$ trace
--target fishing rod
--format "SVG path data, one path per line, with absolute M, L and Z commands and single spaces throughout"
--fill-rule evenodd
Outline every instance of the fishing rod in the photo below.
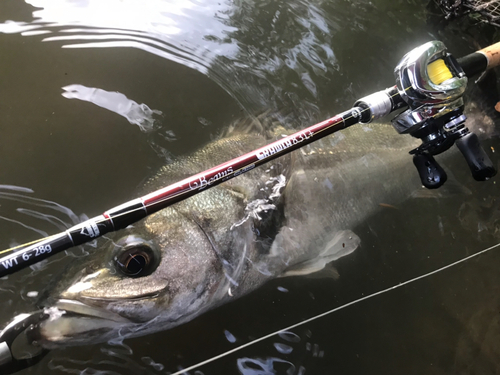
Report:
M 409 134 L 422 140 L 422 144 L 410 152 L 423 185 L 428 188 L 439 188 L 446 180 L 446 173 L 432 157 L 450 148 L 455 142 L 466 160 L 475 179 L 481 181 L 492 178 L 496 173 L 492 163 L 482 148 L 476 135 L 465 127 L 464 103 L 462 98 L 467 82 L 467 77 L 483 72 L 500 64 L 500 42 L 457 60 L 447 51 L 443 43 L 439 41 L 431 41 L 407 53 L 395 69 L 396 85 L 358 100 L 351 109 L 310 127 L 278 140 L 258 149 L 166 187 L 120 205 L 55 235 L 0 252 L 7 255 L 0 258 L 0 277 L 8 275 L 62 251 L 91 241 L 108 233 L 122 229 L 158 211 L 251 170 L 258 166 L 304 146 L 328 135 L 358 123 L 366 124 L 401 108 L 408 107 L 391 121 L 400 134 Z
M 467 78 L 500 65 L 500 42 L 456 60 L 447 51 L 442 42 L 432 41 L 414 49 L 405 55 L 395 69 L 396 85 L 358 100 L 351 109 L 322 122 L 283 138 L 237 158 L 156 191 L 113 208 L 96 217 L 83 222 L 61 233 L 39 240 L 0 252 L 7 255 L 0 259 L 0 277 L 10 274 L 66 249 L 91 241 L 107 233 L 125 228 L 129 225 L 172 204 L 204 191 L 248 171 L 260 165 L 306 145 L 330 134 L 358 123 L 365 124 L 400 109 L 407 107 L 392 120 L 393 127 L 401 134 L 408 134 L 422 140 L 422 144 L 410 152 L 424 186 L 431 189 L 440 187 L 446 180 L 446 174 L 433 157 L 456 144 L 468 164 L 474 179 L 482 182 L 497 174 L 491 161 L 482 148 L 476 135 L 470 132 L 465 125 L 463 94 L 467 83 Z M 47 351 L 36 344 L 36 340 L 29 335 L 40 322 L 48 317 L 43 311 L 37 311 L 19 315 L 0 332 L 0 367 L 3 374 L 10 374 L 37 363 Z M 25 340 L 31 351 L 16 354 L 12 349 L 14 343 L 21 334 L 25 335 Z

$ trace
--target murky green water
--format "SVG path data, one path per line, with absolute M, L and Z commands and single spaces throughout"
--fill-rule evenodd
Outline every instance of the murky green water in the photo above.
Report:
M 24 187 L 24 191 L 0 188 L 0 249 L 41 237 L 135 197 L 137 187 L 161 166 L 215 138 L 234 120 L 268 111 L 279 113 L 288 128 L 312 124 L 351 107 L 356 99 L 394 84 L 393 68 L 406 52 L 428 40 L 441 39 L 457 57 L 499 40 L 497 31 L 463 22 L 438 24 L 427 1 L 186 1 L 137 1 L 1 0 L 0 15 L 0 184 Z M 167 374 L 185 368 L 260 337 L 378 291 L 432 271 L 497 243 L 498 190 L 494 180 L 480 184 L 473 181 L 462 159 L 456 159 L 449 165 L 459 184 L 473 191 L 471 195 L 434 199 L 410 199 L 397 209 L 385 207 L 354 230 L 362 239 L 362 248 L 335 263 L 339 278 L 300 277 L 276 279 L 255 292 L 174 329 L 127 341 L 53 351 L 24 374 Z M 193 374 L 453 374 L 497 374 L 500 365 L 499 252 L 495 250 L 462 264 L 333 313 L 292 330 L 295 335 L 275 336 L 189 372 Z M 0 281 L 1 326 L 15 315 L 34 309 L 34 296 L 63 264 L 83 257 L 88 248 L 72 250 L 67 257 L 59 256 L 38 268 L 24 271 Z M 470 118 L 481 123 L 480 113 L 494 115 L 491 108 L 496 96 L 477 92 L 470 94 L 480 108 Z M 484 146 L 500 150 L 499 140 L 493 137 Z M 72 213 L 45 203 L 41 199 L 69 208 Z M 498 165 L 498 153 L 491 153 L 494 163 Z M 34 211 L 51 216 L 40 218 Z

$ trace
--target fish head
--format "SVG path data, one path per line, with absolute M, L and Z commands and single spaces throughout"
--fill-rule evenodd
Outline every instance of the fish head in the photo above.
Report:
M 279 193 L 285 185 L 290 157 L 277 159 L 267 170 L 255 168 L 240 176 L 166 208 L 119 232 L 111 239 L 104 241 L 86 257 L 73 261 L 62 274 L 56 276 L 41 297 L 39 306 L 43 307 L 49 317 L 39 325 L 39 342 L 47 348 L 69 345 L 85 345 L 117 338 L 143 335 L 171 328 L 186 322 L 229 299 L 245 294 L 271 277 L 278 276 L 282 258 L 276 257 L 275 263 L 260 262 L 260 256 L 265 257 L 281 224 L 283 206 Z M 143 193 L 156 190 L 187 178 L 195 169 L 203 169 L 262 145 L 265 141 L 261 136 L 237 134 L 215 141 L 193 154 L 161 168 L 143 187 Z
M 46 291 L 40 304 L 50 317 L 39 325 L 39 341 L 46 347 L 51 348 L 63 345 L 74 345 L 105 341 L 115 337 L 126 337 L 145 334 L 157 330 L 159 325 L 164 329 L 177 325 L 192 318 L 205 310 L 219 285 L 221 264 L 210 240 L 200 225 L 171 207 L 151 215 L 140 223 L 119 233 L 116 239 L 106 241 L 84 260 L 74 260 Z

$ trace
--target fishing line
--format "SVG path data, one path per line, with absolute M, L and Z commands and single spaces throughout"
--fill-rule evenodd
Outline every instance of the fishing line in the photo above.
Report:
M 35 244 L 42 241 L 57 237 L 59 235 L 53 235 L 49 236 L 39 239 L 19 245 L 0 251 L 0 254 L 2 254 L 22 248 L 26 247 L 30 245 Z
M 393 286 L 355 300 L 300 322 L 274 332 L 266 335 L 242 345 L 218 355 L 184 369 L 171 374 L 172 375 L 179 375 L 186 374 L 187 372 L 224 357 L 245 348 L 267 339 L 285 331 L 289 331 L 298 327 L 316 320 L 331 314 L 347 307 L 382 294 L 399 288 L 427 277 L 433 275 L 483 254 L 500 246 L 500 243 L 483 250 L 435 270 L 424 274 Z

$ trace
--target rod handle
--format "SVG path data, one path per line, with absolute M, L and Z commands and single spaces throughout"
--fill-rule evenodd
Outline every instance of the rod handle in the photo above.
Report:
M 469 78 L 477 74 L 483 73 L 485 71 L 500 65 L 500 42 L 494 44 L 472 53 L 463 57 L 456 59 L 462 68 L 466 75 Z
M 486 57 L 488 62 L 487 63 L 487 69 L 489 69 L 497 66 L 500 65 L 500 42 L 498 42 L 494 44 L 480 50 L 477 52 L 484 54 Z

